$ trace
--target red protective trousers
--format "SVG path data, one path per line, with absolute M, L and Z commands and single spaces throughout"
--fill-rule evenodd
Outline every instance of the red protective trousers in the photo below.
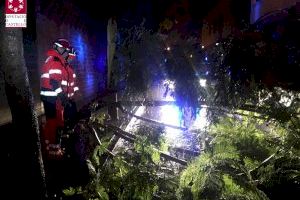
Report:
M 49 144 L 56 144 L 57 142 L 57 130 L 64 127 L 64 108 L 62 105 L 60 100 L 57 100 L 56 103 L 56 113 L 55 117 L 48 117 L 46 114 L 46 123 L 43 129 L 43 133 L 44 141 Z M 47 147 L 47 144 L 46 145 Z

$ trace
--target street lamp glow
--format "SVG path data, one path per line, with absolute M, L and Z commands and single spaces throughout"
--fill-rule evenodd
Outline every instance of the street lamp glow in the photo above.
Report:
M 169 89 L 174 90 L 175 88 L 175 82 L 167 79 L 168 80 L 164 80 L 163 84 L 166 88 L 166 85 Z
M 200 79 L 199 82 L 201 87 L 206 87 L 206 79 Z
M 167 47 L 167 51 L 170 51 L 170 47 Z

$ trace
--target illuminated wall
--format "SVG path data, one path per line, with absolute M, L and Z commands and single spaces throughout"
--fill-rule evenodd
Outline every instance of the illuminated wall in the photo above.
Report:
M 298 0 L 251 0 L 251 23 L 253 23 L 261 17 L 269 13 L 274 11 L 279 10 L 285 9 L 293 6 L 297 4 L 295 3 L 300 1 Z

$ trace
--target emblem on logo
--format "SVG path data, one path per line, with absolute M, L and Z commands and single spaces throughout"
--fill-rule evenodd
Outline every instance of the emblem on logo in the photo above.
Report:
M 16 13 L 22 10 L 23 8 L 24 10 L 24 0 L 8 0 L 8 9 L 14 12 L 15 13 Z

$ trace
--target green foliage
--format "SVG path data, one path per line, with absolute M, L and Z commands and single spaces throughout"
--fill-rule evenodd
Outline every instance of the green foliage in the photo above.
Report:
M 245 190 L 235 183 L 232 178 L 228 175 L 224 174 L 223 176 L 224 186 L 224 194 L 222 195 L 226 196 L 230 196 L 234 194 L 234 195 L 243 196 L 241 195 L 245 193 Z M 230 197 L 230 199 L 233 199 L 233 197 Z
M 267 157 L 272 151 L 273 147 L 272 143 L 267 142 L 267 135 L 261 130 L 256 127 L 257 126 L 256 121 L 250 121 L 253 119 L 242 118 L 244 119 L 239 121 L 231 118 L 226 118 L 221 120 L 219 124 L 212 127 L 210 132 L 213 137 L 217 137 L 217 139 L 213 141 L 215 151 L 218 150 L 219 146 L 223 146 L 227 148 L 231 146 L 235 147 L 238 151 L 240 157 L 243 158 L 245 157 L 261 161 Z M 231 151 L 226 149 L 226 153 Z
M 270 192 L 270 197 L 276 198 L 284 191 L 289 191 L 289 194 L 285 194 L 288 199 L 296 195 L 295 194 L 299 193 L 300 187 L 300 154 L 293 150 L 290 150 L 289 153 L 283 151 L 279 153 L 279 155 L 275 157 L 269 165 L 264 166 L 259 169 L 257 173 L 260 179 L 260 183 L 266 191 Z
M 223 174 L 224 188 L 222 192 L 222 199 L 231 200 L 259 200 L 264 198 L 266 197 L 261 197 L 254 192 L 250 190 L 250 191 L 241 187 L 240 185 L 236 184 L 234 180 L 231 177 L 231 176 L 225 174 L 224 176 Z
M 211 139 L 203 154 L 196 160 L 189 165 L 187 169 L 183 171 L 180 181 L 180 186 L 177 193 L 179 199 L 189 192 L 193 195 L 193 199 L 269 199 L 259 188 L 257 183 L 261 183 L 265 180 L 269 180 L 272 175 L 270 175 L 274 168 L 273 163 L 268 163 L 265 168 L 264 175 L 252 170 L 256 170 L 264 160 L 277 151 L 278 147 L 283 147 L 285 143 L 277 141 L 283 141 L 286 136 L 286 132 L 279 126 L 274 123 L 270 123 L 267 129 L 261 119 L 257 120 L 250 118 L 243 117 L 242 119 L 224 118 L 210 128 L 209 132 Z M 299 171 L 290 171 L 291 177 L 296 178 Z M 286 165 L 291 166 L 291 163 L 286 163 Z M 267 168 L 271 172 L 266 173 Z
M 69 189 L 64 189 L 63 192 L 66 196 L 73 196 L 76 192 L 75 188 L 70 187 Z
M 107 141 L 103 140 L 105 141 L 100 144 L 102 145 L 97 145 L 94 150 L 91 158 L 91 162 L 96 166 L 100 165 L 100 156 L 104 154 L 105 153 L 107 148 L 109 144 L 109 143 L 108 139 Z
M 97 113 L 93 114 L 90 118 L 90 121 L 93 122 L 94 122 L 98 123 L 103 124 L 108 118 L 107 114 L 103 113 Z
M 135 140 L 134 146 L 134 150 L 138 153 L 141 154 L 141 161 L 146 162 L 148 162 L 150 156 L 152 162 L 156 163 L 154 164 L 159 164 L 160 162 L 160 154 L 159 150 L 164 151 L 166 150 L 167 146 L 166 147 L 166 142 L 164 138 L 159 135 L 163 133 L 163 129 L 159 128 L 161 127 L 155 128 L 151 128 L 143 127 L 136 133 L 140 136 Z
M 187 169 L 182 173 L 180 181 L 180 187 L 176 194 L 178 199 L 184 198 L 186 192 L 187 194 L 187 189 L 189 189 L 193 196 L 193 199 L 219 199 L 221 190 L 223 186 L 223 182 L 218 175 L 218 170 L 214 167 L 211 158 L 211 154 L 205 153 L 200 156 L 195 162 L 191 163 Z
M 149 127 L 141 125 L 135 133 L 136 138 L 134 144 L 125 147 L 117 148 L 113 157 L 107 158 L 106 162 L 101 161 L 106 152 L 109 140 L 102 138 L 102 144 L 96 147 L 93 154 L 88 162 L 89 170 L 90 168 L 91 182 L 82 189 L 82 193 L 85 199 L 138 199 L 142 200 L 153 199 L 154 196 L 162 196 L 170 198 L 171 200 L 177 187 L 176 175 L 166 175 L 162 176 L 162 171 L 165 166 L 164 162 L 160 159 L 160 151 L 166 149 L 166 142 L 162 137 L 164 129 L 160 127 Z M 77 192 L 77 190 L 71 189 L 64 193 L 71 195 Z

